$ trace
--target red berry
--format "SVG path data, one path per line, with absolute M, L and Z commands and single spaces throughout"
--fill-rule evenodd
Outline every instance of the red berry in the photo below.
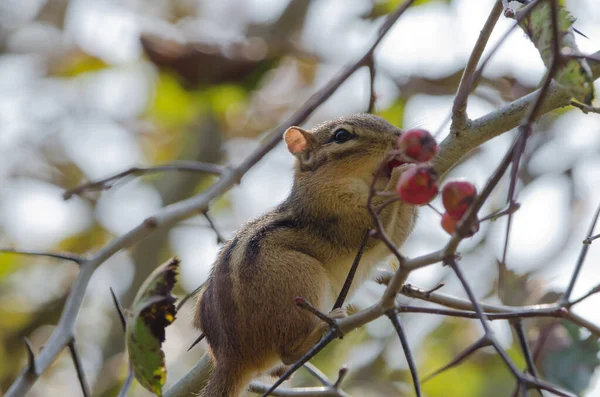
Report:
M 453 235 L 455 231 L 457 220 L 451 216 L 446 212 L 442 215 L 441 221 L 441 225 L 442 227 L 448 234 Z
M 429 203 L 438 194 L 437 175 L 432 167 L 424 165 L 420 165 L 410 169 L 402 173 L 399 179 L 396 190 L 402 200 L 409 204 L 422 205 Z
M 448 234 L 453 235 L 456 229 L 457 224 L 460 219 L 453 216 L 446 212 L 442 215 L 441 224 L 442 227 Z M 472 226 L 466 237 L 470 237 L 479 231 L 480 226 L 478 221 L 476 220 Z
M 426 162 L 432 159 L 438 153 L 438 147 L 436 142 L 432 135 L 427 131 L 423 129 L 412 129 L 401 134 L 397 141 L 397 148 L 406 156 L 418 162 Z
M 442 190 L 442 201 L 447 213 L 457 219 L 461 218 L 474 200 L 477 194 L 476 187 L 468 181 L 460 180 L 452 181 L 445 184 Z

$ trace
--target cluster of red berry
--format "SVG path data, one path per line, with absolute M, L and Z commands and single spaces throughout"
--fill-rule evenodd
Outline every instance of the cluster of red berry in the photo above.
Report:
M 438 146 L 432 135 L 424 129 L 413 129 L 405 132 L 399 137 L 396 145 L 400 158 L 394 158 L 390 163 L 390 168 L 403 164 L 408 161 L 418 163 L 416 166 L 402 173 L 396 189 L 400 198 L 407 203 L 415 205 L 424 205 L 432 201 L 438 193 L 438 178 L 434 168 L 427 163 L 438 153 Z M 441 224 L 444 230 L 450 234 L 454 233 L 457 224 L 467 211 L 477 194 L 475 186 L 468 181 L 460 180 L 446 182 L 442 190 L 442 202 L 446 211 L 442 216 Z M 471 236 L 479 230 L 479 226 L 476 222 L 470 231 Z

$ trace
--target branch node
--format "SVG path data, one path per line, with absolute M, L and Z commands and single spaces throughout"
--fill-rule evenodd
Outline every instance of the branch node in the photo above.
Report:
M 158 221 L 156 217 L 152 216 L 147 218 L 143 221 L 144 226 L 148 228 L 153 229 L 157 227 L 158 225 Z
M 302 309 L 310 312 L 329 325 L 330 329 L 338 338 L 343 339 L 343 333 L 335 320 L 320 311 L 312 305 L 309 301 L 302 297 L 298 296 L 294 298 L 296 305 Z
M 339 369 L 338 373 L 338 377 L 334 384 L 333 383 L 332 387 L 337 390 L 340 388 L 341 384 L 345 378 L 349 371 L 348 366 L 344 365 Z

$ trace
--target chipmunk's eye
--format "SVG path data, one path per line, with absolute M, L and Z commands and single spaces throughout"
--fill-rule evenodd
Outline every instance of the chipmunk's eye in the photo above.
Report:
M 345 129 L 338 129 L 335 133 L 333 137 L 332 141 L 338 143 L 343 143 L 353 138 L 353 136 L 350 132 Z

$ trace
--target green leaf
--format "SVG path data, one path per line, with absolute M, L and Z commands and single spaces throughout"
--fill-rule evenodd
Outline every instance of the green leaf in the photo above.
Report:
M 547 2 L 540 2 L 529 15 L 520 22 L 521 27 L 532 41 L 538 50 L 546 67 L 550 68 L 553 62 L 554 56 L 553 45 L 554 37 L 551 5 Z M 572 96 L 578 101 L 590 105 L 594 97 L 593 77 L 586 60 L 565 57 L 565 61 L 561 63 L 554 77 L 555 81 L 564 87 L 568 88 Z M 572 26 L 575 19 L 570 14 L 564 7 L 559 6 L 558 24 L 559 36 L 559 49 L 564 54 L 575 54 L 579 53 L 576 43 Z
M 566 329 L 566 333 L 560 334 L 560 341 L 549 347 L 549 351 L 545 356 L 543 362 L 542 369 L 548 381 L 563 387 L 579 395 L 585 391 L 589 385 L 597 367 L 600 365 L 600 360 L 598 357 L 600 350 L 600 344 L 597 339 L 592 335 L 586 337 L 581 334 L 580 328 L 575 325 L 565 321 L 560 324 Z
M 180 259 L 173 258 L 153 271 L 140 288 L 135 298 L 127 320 L 126 341 L 129 354 L 129 358 L 134 370 L 135 377 L 141 385 L 158 396 L 162 396 L 162 387 L 166 380 L 166 369 L 164 355 L 161 346 L 165 338 L 165 328 L 173 322 L 176 314 L 175 299 L 171 292 L 175 283 Z

